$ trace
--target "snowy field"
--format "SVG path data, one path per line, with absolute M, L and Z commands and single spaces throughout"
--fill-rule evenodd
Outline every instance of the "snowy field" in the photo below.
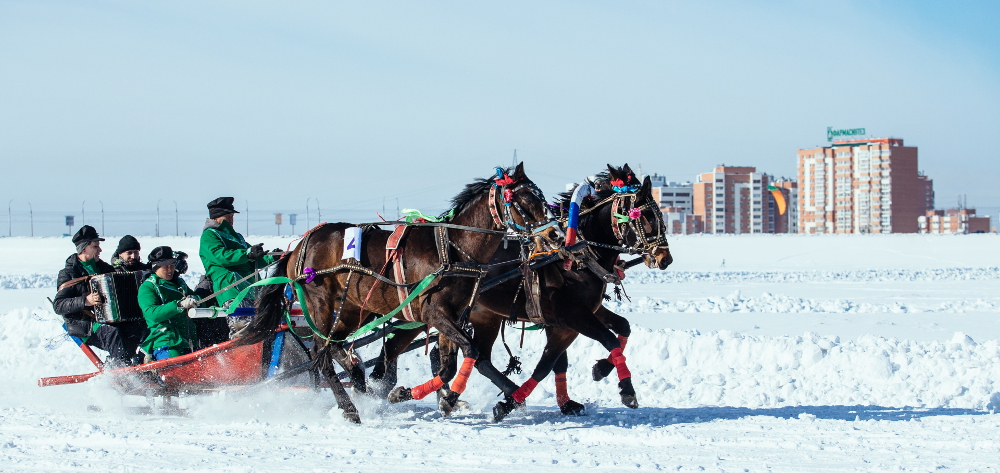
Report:
M 990 397 L 1000 390 L 1000 240 L 996 235 L 941 236 L 784 236 L 688 236 L 669 239 L 676 263 L 665 271 L 630 269 L 625 289 L 632 300 L 607 304 L 633 322 L 634 330 L 626 352 L 641 407 L 636 411 L 622 407 L 612 381 L 591 382 L 588 368 L 607 353 L 586 339 L 570 348 L 570 395 L 588 406 L 587 417 L 563 417 L 555 406 L 552 378 L 542 381 L 523 409 L 497 425 L 489 421 L 498 390 L 475 374 L 464 397 L 472 408 L 443 419 L 428 401 L 396 405 L 354 394 L 365 424 L 356 427 L 343 421 L 330 393 L 259 393 L 181 398 L 187 417 L 136 415 L 127 407 L 145 404 L 143 399 L 121 399 L 100 379 L 80 385 L 37 388 L 37 378 L 94 371 L 79 349 L 61 335 L 60 322 L 44 298 L 54 295 L 54 277 L 73 248 L 67 238 L 0 238 L 0 471 L 406 471 L 431 468 L 460 471 L 507 469 L 534 471 L 571 467 L 595 470 L 748 471 L 1000 471 L 1000 415 L 991 415 Z M 426 357 L 419 350 L 401 358 L 400 384 L 411 386 L 432 377 Z M 193 255 L 191 273 L 201 273 L 195 238 L 143 238 L 144 251 L 165 243 Z M 512 344 L 528 371 L 542 350 L 543 336 L 529 332 L 521 349 Z M 262 237 L 267 247 L 286 246 L 292 238 Z M 493 359 L 507 360 L 499 346 Z M 519 336 L 508 328 L 508 341 Z

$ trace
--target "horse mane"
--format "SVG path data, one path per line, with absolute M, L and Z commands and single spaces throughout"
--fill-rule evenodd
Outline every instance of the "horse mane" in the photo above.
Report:
M 488 192 L 494 183 L 495 175 L 487 178 L 479 178 L 467 185 L 456 195 L 450 201 L 456 215 L 460 213 L 480 196 Z M 513 168 L 508 167 L 504 169 L 504 173 L 509 174 L 514 172 Z M 442 216 L 447 215 L 447 211 Z
M 586 178 L 585 183 L 595 188 L 597 200 L 603 199 L 613 194 L 609 184 L 611 177 L 609 171 L 602 171 L 593 176 L 593 178 Z M 571 189 L 557 195 L 553 205 L 562 212 L 568 212 L 570 202 L 573 194 L 580 184 L 578 183 Z M 624 175 L 628 172 L 622 167 L 615 167 L 616 174 Z

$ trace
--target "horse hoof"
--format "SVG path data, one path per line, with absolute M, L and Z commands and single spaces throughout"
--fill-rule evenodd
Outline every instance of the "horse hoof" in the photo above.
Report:
M 623 405 L 632 409 L 637 409 L 639 406 L 636 396 L 636 394 L 631 382 L 631 377 L 625 378 L 619 381 L 620 394 Z
M 572 400 L 570 400 L 560 406 L 560 410 L 562 414 L 567 415 L 582 416 L 586 414 L 585 410 L 585 406 Z
M 388 394 L 387 399 L 392 404 L 408 401 L 413 399 L 410 388 L 406 388 L 401 386 L 395 388 Z
M 448 417 L 454 410 L 457 406 L 458 402 L 459 393 L 448 391 L 447 394 L 443 394 L 439 390 L 438 407 L 444 417 Z
M 607 377 L 614 369 L 614 365 L 606 359 L 601 359 L 596 362 L 592 368 L 592 374 L 594 381 L 599 381 Z
M 349 412 L 345 411 L 342 415 L 347 420 L 355 424 L 361 424 L 361 420 L 359 414 L 356 412 Z
M 493 422 L 500 422 L 512 412 L 524 404 L 514 401 L 511 397 L 506 397 L 504 401 L 497 403 L 493 409 Z
M 631 409 L 637 409 L 639 406 L 637 399 L 635 395 L 621 395 L 622 404 Z

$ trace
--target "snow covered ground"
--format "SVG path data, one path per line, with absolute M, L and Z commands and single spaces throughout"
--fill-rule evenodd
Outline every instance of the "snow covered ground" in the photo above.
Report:
M 37 388 L 38 377 L 93 371 L 88 361 L 60 334 L 59 321 L 44 299 L 54 294 L 54 276 L 73 249 L 67 238 L 0 238 L 0 421 L 0 470 L 5 471 L 373 471 L 439 468 L 458 471 L 509 468 L 532 471 L 570 466 L 600 470 L 812 471 L 817 470 L 1000 471 L 1000 416 L 990 414 L 989 397 L 1000 390 L 1000 240 L 996 235 L 942 236 L 690 236 L 670 238 L 676 262 L 665 272 L 630 269 L 626 290 L 631 299 L 607 304 L 630 319 L 635 327 L 626 352 L 642 408 L 632 411 L 621 406 L 612 381 L 589 381 L 589 366 L 606 352 L 585 339 L 570 348 L 570 394 L 588 406 L 589 416 L 566 418 L 555 409 L 552 380 L 542 381 L 524 409 L 498 425 L 488 421 L 498 391 L 483 378 L 474 375 L 464 397 L 472 408 L 444 420 L 428 401 L 393 405 L 356 394 L 364 425 L 345 424 L 329 392 L 228 394 L 180 399 L 191 417 L 136 415 L 127 407 L 144 404 L 144 399 L 120 399 L 100 380 L 73 386 Z M 403 357 L 400 383 L 411 386 L 431 377 L 426 357 L 415 351 Z M 143 239 L 144 250 L 163 244 L 197 255 L 196 238 Z M 518 352 L 528 370 L 542 349 L 542 336 L 531 332 Z M 291 239 L 263 238 L 267 246 L 285 246 Z M 191 273 L 203 271 L 195 256 Z M 493 359 L 507 360 L 501 346 Z

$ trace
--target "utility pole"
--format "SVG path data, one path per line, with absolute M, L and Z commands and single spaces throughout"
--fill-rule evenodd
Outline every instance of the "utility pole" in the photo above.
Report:
M 179 236 L 179 214 L 177 204 L 175 200 L 173 202 L 175 206 L 175 236 Z
M 319 201 L 318 198 L 314 197 L 311 197 L 307 198 L 307 221 L 306 223 L 308 227 L 308 216 L 309 204 L 311 200 L 315 200 L 316 202 L 317 213 L 318 215 L 317 224 L 322 223 L 322 219 Z
M 7 236 L 11 237 L 12 235 L 12 220 L 11 205 L 14 199 L 9 200 L 8 209 L 8 215 L 9 231 L 9 235 Z
M 156 225 L 156 236 L 159 237 L 160 235 L 160 201 L 163 199 L 159 199 L 157 202 L 156 210 L 157 214 Z

